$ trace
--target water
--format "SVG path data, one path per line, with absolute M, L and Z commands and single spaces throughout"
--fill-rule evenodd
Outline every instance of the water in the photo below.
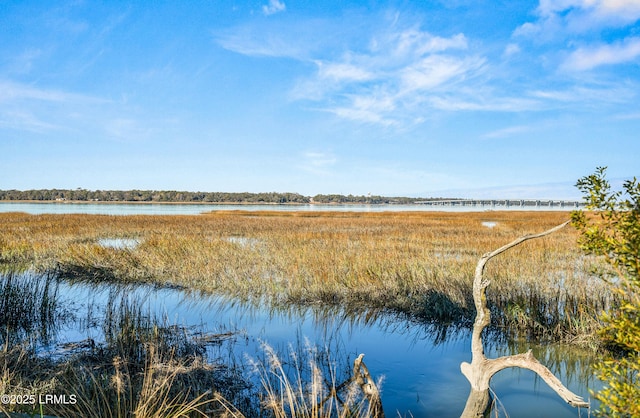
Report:
M 187 327 L 201 327 L 204 331 L 237 330 L 240 337 L 229 341 L 229 349 L 237 358 L 258 357 L 262 354 L 260 344 L 264 341 L 285 354 L 289 345 L 306 339 L 314 345 L 331 347 L 333 356 L 352 360 L 360 353 L 365 353 L 365 361 L 373 377 L 383 376 L 382 399 L 387 416 L 440 417 L 458 417 L 464 407 L 469 390 L 469 384 L 460 372 L 460 363 L 471 359 L 469 330 L 438 327 L 389 314 L 370 312 L 348 313 L 337 307 L 292 307 L 274 310 L 247 305 L 233 300 L 174 289 L 159 289 L 147 286 L 125 287 L 104 284 L 99 286 L 62 281 L 58 287 L 59 304 L 75 314 L 74 319 L 58 327 L 55 341 L 48 340 L 39 350 L 52 354 L 58 351 L 61 344 L 84 340 L 88 337 L 100 340 L 98 319 L 114 292 L 133 297 L 142 309 L 163 316 L 171 323 Z M 580 417 L 578 410 L 567 405 L 530 371 L 504 370 L 494 377 L 492 387 L 503 409 L 512 417 Z M 555 373 L 573 391 L 587 397 L 587 387 L 593 385 L 588 366 L 591 359 L 561 347 L 548 345 L 544 347 L 532 347 L 535 355 Z M 487 345 L 488 357 L 522 352 L 531 347 L 512 344 L 502 345 L 495 343 Z M 582 410 L 582 417 L 589 412 Z
M 262 205 L 204 204 L 132 203 L 73 203 L 51 202 L 36 203 L 30 202 L 0 202 L 0 212 L 23 212 L 31 214 L 93 214 L 116 215 L 191 215 L 214 211 L 242 210 L 249 211 L 341 211 L 372 212 L 395 211 L 436 211 L 473 212 L 495 210 L 509 210 L 568 211 L 575 208 L 567 205 L 563 207 L 544 205 L 539 207 L 531 206 L 479 205 L 475 206 L 447 205 L 426 205 L 422 204 L 408 205 L 392 205 L 388 204 L 372 205 L 327 205 L 315 204 L 287 205 L 269 204 Z
M 494 221 L 485 221 L 481 223 L 482 225 L 488 228 L 494 228 L 498 223 Z
M 105 248 L 122 249 L 133 249 L 139 245 L 139 240 L 131 238 L 102 238 L 97 241 L 97 244 Z

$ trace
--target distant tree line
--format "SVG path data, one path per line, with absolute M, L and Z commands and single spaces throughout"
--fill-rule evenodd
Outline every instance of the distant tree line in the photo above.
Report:
M 410 204 L 426 199 L 422 198 L 371 196 L 373 195 L 362 196 L 331 194 L 319 194 L 312 197 L 308 197 L 297 193 L 279 193 L 275 192 L 259 193 L 198 192 L 178 191 L 132 190 L 90 190 L 80 188 L 76 189 L 56 189 L 18 190 L 0 190 L 0 200 L 27 201 L 63 201 L 128 202 L 174 202 L 237 203 L 265 203 L 282 204 L 291 203 L 306 204 L 310 203 L 329 204 Z M 427 200 L 439 200 L 430 198 Z
M 348 195 L 346 196 L 338 194 L 318 194 L 312 198 L 312 202 L 327 204 L 335 203 L 346 204 L 352 203 L 357 204 L 409 204 L 426 200 L 423 198 L 397 197 L 388 197 L 373 195 L 361 196 Z M 436 199 L 428 199 L 432 201 Z
M 14 200 L 19 201 L 23 200 L 40 201 L 85 201 L 114 202 L 185 202 L 236 203 L 309 203 L 309 198 L 296 193 L 278 193 L 274 192 L 264 193 L 240 193 L 169 191 L 139 190 L 97 190 L 75 189 L 71 190 L 65 189 L 42 189 L 38 190 L 0 190 L 0 200 Z

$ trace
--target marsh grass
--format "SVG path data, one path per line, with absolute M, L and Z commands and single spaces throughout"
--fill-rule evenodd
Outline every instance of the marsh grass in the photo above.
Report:
M 65 388 L 77 392 L 82 400 L 68 412 L 75 416 L 135 416 L 154 417 L 211 416 L 212 412 L 224 410 L 218 399 L 225 397 L 240 405 L 247 404 L 249 384 L 244 380 L 241 369 L 218 362 L 209 362 L 207 346 L 220 344 L 233 335 L 229 333 L 205 334 L 167 322 L 166 318 L 157 317 L 143 310 L 139 296 L 109 295 L 103 325 L 104 343 L 98 344 L 89 351 L 81 352 L 79 357 L 67 363 Z
M 337 364 L 336 356 L 318 349 L 305 341 L 304 345 L 289 346 L 288 356 L 283 356 L 266 343 L 261 344 L 264 354 L 262 361 L 253 361 L 254 369 L 260 377 L 263 389 L 262 396 L 262 407 L 276 418 L 297 417 L 309 418 L 336 417 L 371 417 L 368 403 L 358 385 L 345 371 L 349 370 L 348 366 Z
M 360 307 L 406 313 L 421 320 L 471 323 L 474 313 L 471 298 L 472 274 L 479 256 L 521 235 L 547 229 L 566 220 L 567 212 L 414 213 L 272 212 L 217 212 L 196 216 L 133 216 L 0 214 L 0 263 L 24 265 L 43 271 L 55 271 L 62 277 L 95 281 L 150 282 L 162 285 L 177 285 L 268 304 L 304 304 Z M 577 249 L 575 230 L 566 228 L 552 236 L 526 243 L 514 251 L 493 260 L 488 266 L 485 276 L 492 281 L 488 296 L 494 325 L 517 337 L 526 338 L 582 341 L 599 326 L 597 314 L 616 305 L 615 297 L 589 273 L 593 260 L 584 258 Z M 136 247 L 110 248 L 99 245 L 102 238 L 132 240 L 139 243 Z M 483 227 L 483 222 L 496 222 L 493 228 Z
M 39 276 L 25 275 L 11 272 L 4 274 L 0 273 L 0 332 L 6 339 L 5 344 L 19 344 L 24 339 L 35 339 L 46 345 L 55 333 L 56 328 L 60 326 L 64 320 L 65 313 L 58 301 L 58 281 L 50 274 Z
M 166 319 L 153 316 L 139 308 L 143 303 L 136 294 L 121 293 L 110 297 L 101 321 L 102 337 L 74 343 L 60 344 L 65 349 L 54 357 L 39 353 L 33 338 L 16 339 L 11 336 L 16 333 L 15 327 L 7 330 L 0 355 L 0 393 L 39 397 L 46 394 L 66 395 L 67 403 L 23 405 L 1 405 L 0 413 L 18 412 L 37 415 L 44 414 L 63 417 L 181 417 L 216 416 L 225 412 L 223 398 L 242 407 L 252 404 L 251 386 L 244 378 L 242 369 L 215 359 L 209 359 L 210 352 L 207 347 L 220 344 L 233 336 L 227 332 L 219 334 L 205 334 L 196 330 L 168 323 Z M 20 281 L 11 275 L 13 290 L 29 291 L 31 284 L 29 280 Z

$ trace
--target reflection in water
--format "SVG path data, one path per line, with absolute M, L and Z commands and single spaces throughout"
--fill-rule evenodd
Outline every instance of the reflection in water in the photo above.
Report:
M 69 319 L 70 315 L 59 302 L 59 283 L 52 275 L 36 276 L 17 274 L 13 272 L 9 272 L 0 276 L 0 330 L 4 339 L 2 344 L 17 345 L 28 339 L 30 344 L 37 344 L 46 345 L 56 338 L 57 329 Z
M 333 359 L 329 364 L 349 370 L 357 354 L 364 353 L 367 366 L 375 378 L 385 376 L 381 387 L 383 404 L 387 416 L 444 417 L 459 417 L 469 392 L 469 384 L 460 372 L 460 363 L 470 360 L 470 329 L 463 325 L 444 325 L 435 321 L 421 322 L 396 313 L 361 309 L 346 309 L 339 306 L 289 306 L 267 307 L 258 304 L 199 293 L 173 289 L 160 289 L 148 286 L 95 285 L 28 275 L 3 275 L 3 283 L 23 281 L 31 288 L 45 289 L 45 284 L 36 284 L 37 280 L 50 281 L 47 295 L 55 295 L 54 311 L 67 313 L 42 315 L 36 310 L 32 317 L 50 318 L 45 323 L 36 323 L 35 328 L 46 328 L 47 338 L 40 338 L 37 342 L 40 353 L 57 353 L 61 345 L 92 339 L 97 345 L 110 338 L 107 324 L 117 322 L 124 313 L 142 323 L 143 328 L 154 322 L 177 327 L 190 338 L 234 331 L 235 338 L 227 341 L 224 346 L 206 346 L 208 359 L 226 357 L 226 361 L 242 363 L 248 358 L 259 358 L 263 355 L 262 343 L 267 342 L 286 358 L 291 348 L 312 346 Z M 493 377 L 492 388 L 511 417 L 553 416 L 558 417 L 576 417 L 574 409 L 557 401 L 556 396 L 530 372 L 506 370 Z M 584 392 L 587 386 L 596 385 L 589 369 L 591 358 L 585 353 L 577 352 L 574 347 L 550 346 L 539 347 L 525 343 L 505 342 L 489 332 L 485 338 L 487 355 L 494 357 L 533 349 L 538 358 L 565 381 L 570 389 Z

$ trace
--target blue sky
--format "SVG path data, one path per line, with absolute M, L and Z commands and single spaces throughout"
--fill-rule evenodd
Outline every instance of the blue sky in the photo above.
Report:
M 612 180 L 640 175 L 640 0 L 442 1 L 378 1 L 210 0 L 206 1 L 114 1 L 0 1 L 0 189 L 65 188 L 110 189 L 172 189 L 193 191 L 334 193 L 420 196 L 567 198 L 579 196 L 572 184 L 599 166 L 607 166 Z

